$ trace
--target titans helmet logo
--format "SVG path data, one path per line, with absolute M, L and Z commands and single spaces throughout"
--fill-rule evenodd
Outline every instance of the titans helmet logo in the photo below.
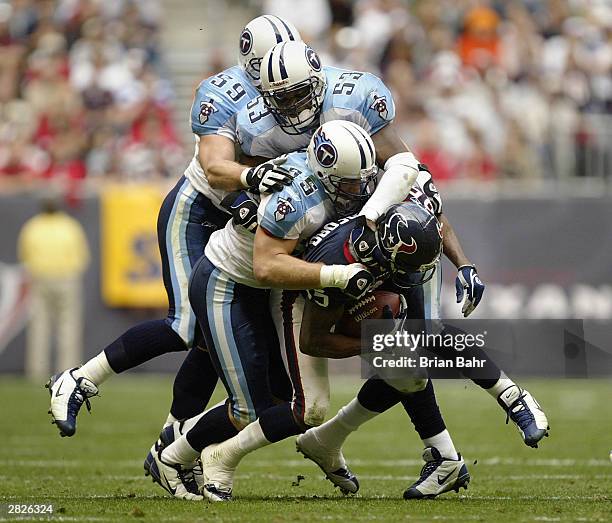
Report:
M 375 91 L 372 95 L 373 97 L 373 101 L 370 105 L 369 108 L 376 111 L 383 120 L 388 120 L 388 110 L 387 101 L 385 96 L 379 96 Z
M 312 48 L 307 46 L 305 52 L 306 58 L 312 69 L 317 72 L 321 70 L 321 63 L 320 59 L 317 54 Z
M 253 44 L 253 39 L 252 34 L 249 29 L 245 29 L 242 33 L 240 37 L 240 50 L 241 54 L 246 56 L 251 52 Z
M 211 99 L 204 101 L 200 101 L 199 123 L 202 125 L 206 123 L 212 114 L 218 111 L 218 109 L 214 107 L 214 101 L 211 97 Z
M 296 211 L 295 207 L 291 202 L 291 198 L 284 199 L 286 198 L 279 197 L 278 200 L 277 207 L 274 213 L 275 222 L 282 221 L 285 217 L 287 215 Z
M 335 146 L 327 138 L 323 132 L 319 132 L 314 137 L 314 150 L 317 161 L 323 168 L 330 168 L 337 162 L 338 154 Z

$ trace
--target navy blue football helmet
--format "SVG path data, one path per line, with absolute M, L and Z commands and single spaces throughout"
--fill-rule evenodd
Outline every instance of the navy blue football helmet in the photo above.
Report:
M 377 225 L 377 243 L 383 256 L 388 262 L 394 284 L 402 288 L 407 288 L 421 285 L 432 278 L 442 251 L 442 226 L 436 217 L 421 206 L 412 202 L 405 202 L 391 206 Z

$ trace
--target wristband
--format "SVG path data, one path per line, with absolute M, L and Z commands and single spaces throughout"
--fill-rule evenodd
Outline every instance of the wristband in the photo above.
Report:
M 248 183 L 247 182 L 247 177 L 251 168 L 247 167 L 241 172 L 240 177 L 240 181 L 245 188 L 249 188 L 250 187 Z
M 344 270 L 346 266 L 342 265 L 324 265 L 320 271 L 320 282 L 321 288 L 334 287 L 341 288 L 345 283 L 345 270 Z

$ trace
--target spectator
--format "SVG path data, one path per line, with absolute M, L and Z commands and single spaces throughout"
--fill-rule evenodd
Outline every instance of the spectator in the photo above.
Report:
M 57 348 L 56 369 L 70 368 L 81 362 L 82 348 L 82 317 L 83 313 L 82 286 L 82 277 L 89 263 L 89 250 L 83 229 L 75 219 L 60 211 L 54 200 L 48 199 L 42 203 L 42 212 L 25 222 L 18 239 L 18 257 L 31 279 L 31 316 L 28 326 L 25 364 L 26 376 L 37 381 L 51 374 L 51 342 L 55 338 Z

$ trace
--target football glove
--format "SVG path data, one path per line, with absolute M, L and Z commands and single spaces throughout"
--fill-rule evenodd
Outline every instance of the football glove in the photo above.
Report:
M 236 191 L 228 194 L 221 202 L 221 206 L 227 210 L 232 216 L 232 222 L 236 225 L 240 225 L 254 234 L 257 228 L 257 219 L 258 203 L 245 191 Z
M 368 290 L 374 282 L 374 278 L 364 265 L 357 263 L 346 265 L 334 265 L 322 266 L 320 274 L 322 288 L 329 287 L 335 287 L 341 289 L 345 295 L 356 300 L 360 299 Z
M 463 317 L 469 316 L 478 305 L 484 292 L 485 286 L 480 279 L 477 273 L 476 267 L 472 265 L 463 265 L 458 268 L 458 274 L 455 281 L 457 303 L 461 303 L 465 295 L 465 301 L 462 308 Z
M 286 160 L 286 155 L 250 168 L 245 169 L 241 175 L 241 179 L 244 185 L 252 191 L 262 194 L 265 194 L 280 191 L 284 187 L 290 185 L 294 177 L 293 173 L 282 165 Z

